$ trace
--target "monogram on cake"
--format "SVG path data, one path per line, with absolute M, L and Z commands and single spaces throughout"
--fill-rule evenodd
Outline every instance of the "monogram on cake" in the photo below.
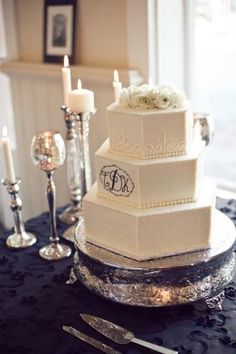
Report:
M 140 261 L 204 249 L 210 247 L 213 233 L 215 196 L 215 189 L 212 183 L 202 176 L 202 157 L 205 143 L 194 133 L 192 112 L 184 94 L 168 86 L 152 87 L 148 85 L 143 85 L 139 87 L 132 86 L 122 89 L 119 102 L 114 103 L 107 108 L 108 138 L 95 154 L 96 182 L 83 200 L 83 209 L 87 240 L 96 245 L 117 253 Z

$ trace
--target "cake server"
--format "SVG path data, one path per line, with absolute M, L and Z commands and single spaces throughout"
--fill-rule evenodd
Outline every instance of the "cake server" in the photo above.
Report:
M 105 353 L 110 354 L 122 354 L 121 352 L 117 351 L 105 344 L 89 336 L 88 336 L 72 327 L 68 326 L 63 326 L 63 330 L 78 338 L 96 348 L 100 350 Z
M 178 352 L 158 345 L 153 344 L 149 342 L 136 338 L 133 333 L 113 323 L 98 317 L 86 314 L 80 314 L 81 318 L 86 322 L 92 327 L 102 334 L 115 342 L 119 344 L 127 344 L 131 342 L 142 346 L 150 349 L 157 352 L 165 354 L 178 354 Z

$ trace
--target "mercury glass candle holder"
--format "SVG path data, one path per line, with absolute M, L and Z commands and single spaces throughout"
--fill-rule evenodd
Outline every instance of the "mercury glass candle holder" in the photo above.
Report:
M 64 118 L 67 131 L 66 132 L 66 144 L 67 156 L 66 160 L 67 170 L 67 178 L 69 191 L 70 195 L 70 199 L 71 203 L 59 216 L 60 220 L 66 224 L 71 225 L 75 224 L 79 219 L 81 215 L 82 211 L 82 207 L 81 202 L 82 198 L 81 193 L 81 169 L 82 153 L 80 148 L 80 144 L 78 132 L 76 128 L 76 114 L 71 113 L 67 107 L 63 106 L 61 108 L 64 112 Z
M 71 112 L 67 109 L 68 115 L 73 116 L 73 120 L 77 125 L 77 157 L 79 157 L 79 162 L 75 165 L 74 163 L 74 174 L 79 173 L 80 179 L 80 207 L 79 218 L 76 222 L 76 224 L 80 223 L 83 213 L 83 209 L 82 202 L 83 198 L 92 185 L 91 168 L 90 158 L 89 141 L 89 122 L 92 117 L 96 112 L 96 108 L 92 111 L 84 112 L 80 113 L 76 112 Z M 74 225 L 66 230 L 63 235 L 65 239 L 74 242 L 75 225 Z M 67 156 L 68 159 L 68 153 Z
M 62 107 L 65 113 L 65 119 L 67 130 L 67 145 L 71 147 L 67 153 L 67 172 L 69 188 L 71 196 L 71 204 L 60 216 L 61 220 L 69 224 L 70 217 L 74 216 L 77 220 L 72 224 L 76 224 L 80 221 L 82 214 L 82 199 L 90 188 L 92 183 L 89 143 L 89 122 L 92 116 L 93 116 L 97 110 L 80 113 L 70 112 L 70 108 Z M 70 241 L 74 241 L 74 225 L 64 232 L 63 237 Z
M 45 246 L 40 249 L 39 253 L 42 258 L 49 260 L 58 260 L 67 257 L 71 255 L 71 248 L 64 244 L 59 243 L 59 239 L 57 231 L 56 222 L 56 210 L 55 206 L 56 202 L 56 190 L 55 185 L 53 179 L 53 175 L 54 171 L 58 168 L 64 163 L 65 157 L 65 147 L 64 142 L 61 136 L 58 132 L 54 131 L 45 131 L 35 135 L 32 141 L 31 150 L 31 155 L 33 164 L 37 166 L 46 173 L 47 177 L 47 184 L 46 189 L 49 208 L 50 218 L 51 233 L 50 238 L 50 244 Z

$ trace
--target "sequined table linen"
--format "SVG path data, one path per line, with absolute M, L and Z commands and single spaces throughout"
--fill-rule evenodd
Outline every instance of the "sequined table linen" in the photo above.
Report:
M 0 242 L 0 354 L 95 354 L 100 352 L 66 333 L 62 330 L 62 325 L 70 325 L 87 334 L 111 346 L 125 354 L 135 354 L 152 352 L 133 344 L 122 346 L 113 343 L 98 334 L 79 318 L 79 313 L 89 313 L 105 318 L 122 326 L 134 332 L 137 337 L 170 348 L 178 350 L 180 354 L 236 354 L 236 280 L 227 287 L 225 292 L 226 298 L 223 304 L 223 312 L 210 312 L 200 307 L 196 308 L 192 305 L 184 305 L 166 308 L 141 308 L 122 305 L 111 302 L 93 294 L 78 282 L 72 285 L 66 284 L 73 261 L 73 257 L 56 262 L 51 262 L 41 259 L 38 255 L 39 248 L 47 243 L 49 226 L 48 214 L 46 213 L 26 223 L 27 230 L 36 234 L 38 241 L 35 245 L 28 249 L 16 251 L 9 250 L 5 245 L 5 241 L 10 232 L 1 235 Z M 236 222 L 236 202 L 232 201 L 222 207 L 223 212 L 228 215 Z M 65 226 L 58 220 L 58 230 L 60 234 L 65 230 Z

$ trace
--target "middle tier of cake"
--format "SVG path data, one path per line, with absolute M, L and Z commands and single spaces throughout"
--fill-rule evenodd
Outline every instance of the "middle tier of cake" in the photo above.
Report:
M 109 151 L 109 143 L 107 139 L 97 152 L 95 156 L 96 176 L 98 187 L 98 196 L 115 201 L 137 208 L 147 208 L 192 202 L 197 199 L 199 188 L 201 184 L 202 174 L 202 152 L 205 144 L 199 140 L 193 141 L 192 145 L 187 155 L 157 159 L 145 160 L 140 160 L 118 154 L 113 153 Z

